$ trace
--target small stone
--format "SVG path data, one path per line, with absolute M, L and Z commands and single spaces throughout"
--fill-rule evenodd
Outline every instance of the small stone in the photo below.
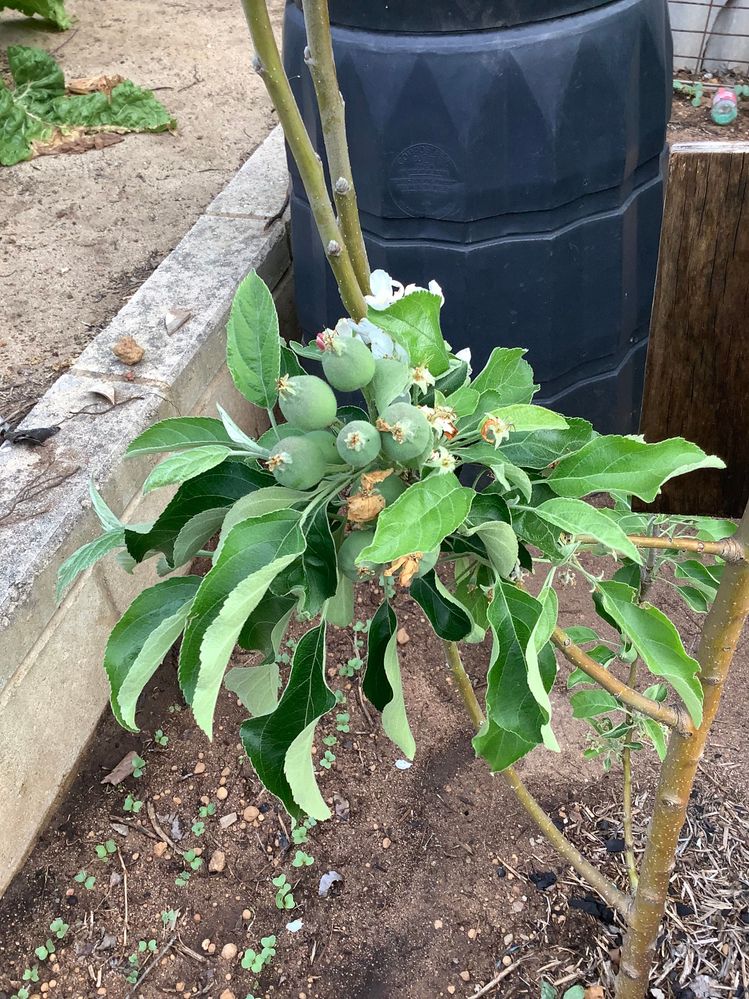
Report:
M 439 930 L 443 928 L 443 921 L 439 919 L 435 920 L 433 925 L 436 930 Z
M 228 796 L 228 791 L 226 787 L 220 786 L 216 792 L 216 797 L 220 800 L 225 800 Z
M 223 872 L 226 866 L 226 857 L 224 852 L 218 849 L 213 852 L 210 858 L 208 868 L 209 872 L 214 873 L 219 873 Z
M 397 644 L 402 645 L 407 644 L 410 640 L 410 636 L 408 632 L 405 627 L 400 627 L 397 631 L 396 636 Z
M 459 976 L 464 982 L 468 982 L 470 979 L 470 972 L 466 970 L 459 972 Z
M 513 933 L 507 933 L 503 938 L 503 942 L 505 946 L 509 946 L 513 942 L 514 938 Z
M 447 990 L 448 994 L 453 995 L 454 995 L 456 991 L 456 987 L 453 985 L 449 985 L 448 987 L 447 985 Z
M 203 761 L 198 761 L 195 766 L 193 773 L 196 774 L 201 774 L 205 773 L 206 769 L 206 765 Z
M 210 938 L 205 938 L 201 943 L 201 948 L 202 950 L 207 952 L 209 947 L 211 943 Z
M 467 933 L 468 938 L 472 940 L 475 940 L 477 935 L 477 930 L 474 928 L 470 928 Z
M 231 772 L 230 768 L 226 767 L 221 771 L 221 776 L 226 777 L 228 777 L 231 773 Z
M 250 805 L 245 808 L 243 813 L 243 817 L 246 822 L 252 822 L 256 820 L 260 814 L 259 810 L 257 807 Z
M 186 986 L 184 982 L 180 981 L 175 984 L 175 991 L 180 992 L 184 992 Z
M 246 921 L 248 921 L 252 918 L 252 914 L 251 910 L 247 909 L 244 909 L 242 913 L 242 919 Z
M 382 845 L 383 849 L 387 849 L 391 846 L 391 842 L 390 838 L 386 837 L 382 840 Z
M 163 857 L 167 850 L 169 846 L 164 842 L 159 842 L 154 844 L 153 851 L 154 856 L 159 857 Z
M 219 824 L 222 829 L 226 829 L 230 827 L 237 822 L 238 816 L 236 812 L 232 812 L 220 817 Z
M 216 945 L 213 943 L 211 943 L 208 948 L 208 952 L 210 956 L 211 955 L 215 954 L 216 950 Z
M 509 967 L 512 963 L 512 957 L 508 955 L 505 955 L 502 959 L 502 963 L 504 967 Z
M 145 351 L 143 347 L 131 336 L 122 336 L 115 344 L 112 348 L 112 351 L 119 360 L 128 365 L 134 365 L 139 363 L 143 358 Z
M 236 999 L 234 992 L 229 989 L 225 989 L 220 995 L 219 999 Z
M 202 917 L 201 918 L 201 914 L 197 913 L 196 912 L 193 916 L 193 920 L 196 924 L 200 922 Z
M 226 943 L 221 950 L 221 957 L 223 960 L 230 961 L 237 957 L 238 949 L 236 945 L 232 943 Z

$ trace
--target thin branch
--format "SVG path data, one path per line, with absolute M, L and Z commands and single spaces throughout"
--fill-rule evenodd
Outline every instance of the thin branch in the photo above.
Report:
M 313 147 L 284 70 L 273 32 L 265 0 L 242 0 L 243 6 L 256 52 L 255 67 L 273 101 L 289 147 L 299 170 L 326 255 L 337 281 L 343 303 L 352 318 L 359 320 L 365 316 L 367 308 L 327 192 L 321 161 Z
M 636 892 L 638 884 L 638 873 L 634 850 L 633 814 L 632 805 L 632 752 L 629 743 L 633 730 L 633 715 L 631 709 L 627 707 L 626 718 L 629 728 L 625 746 L 622 753 L 623 777 L 623 818 L 625 853 L 625 860 L 630 884 L 632 891 Z M 637 677 L 637 660 L 635 659 L 630 666 L 628 681 L 630 687 L 634 687 Z
M 362 293 L 370 294 L 370 271 L 358 211 L 346 134 L 344 101 L 339 89 L 331 39 L 328 0 L 303 0 L 303 8 L 308 44 L 305 56 L 315 88 L 334 197 L 344 242 Z
M 623 704 L 672 729 L 677 729 L 685 734 L 692 732 L 691 722 L 679 712 L 670 706 L 653 701 L 621 681 L 574 644 L 560 627 L 556 627 L 551 637 L 552 642 L 572 665 L 580 669 Z
M 696 554 L 717 556 L 728 562 L 734 563 L 746 561 L 746 552 L 743 545 L 734 537 L 730 537 L 714 542 L 705 541 L 695 538 L 680 538 L 656 537 L 644 535 L 628 535 L 628 539 L 638 548 L 668 550 L 680 552 L 691 552 Z M 601 544 L 593 535 L 575 535 L 575 541 L 584 544 Z
M 528 790 L 513 768 L 509 767 L 501 773 L 523 807 L 555 849 L 601 896 L 606 902 L 626 919 L 630 908 L 630 899 L 584 857 L 554 824 L 552 820 Z M 444 641 L 444 645 L 451 671 L 472 721 L 477 729 L 483 723 L 484 717 L 471 683 L 463 665 L 456 643 Z

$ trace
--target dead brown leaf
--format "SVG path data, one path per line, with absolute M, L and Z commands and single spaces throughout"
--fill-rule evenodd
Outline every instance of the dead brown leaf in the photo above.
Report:
M 100 782 L 102 784 L 111 784 L 116 786 L 132 774 L 134 770 L 133 762 L 137 757 L 138 754 L 134 751 L 130 751 L 123 758 Z
M 423 553 L 417 552 L 406 555 L 394 560 L 384 572 L 384 576 L 398 576 L 398 581 L 400 586 L 405 587 L 409 586 L 419 569 Z
M 376 518 L 386 504 L 384 497 L 379 494 L 366 494 L 362 491 L 349 497 L 347 513 L 347 519 L 353 523 L 366 523 Z
M 75 129 L 64 133 L 56 130 L 49 139 L 43 142 L 33 142 L 32 147 L 32 152 L 34 156 L 84 153 L 91 150 L 99 150 L 123 141 L 125 136 L 115 132 L 98 132 L 90 134 L 81 129 Z
M 66 85 L 67 92 L 71 94 L 81 95 L 99 92 L 104 92 L 109 98 L 113 89 L 121 83 L 125 82 L 126 77 L 116 74 L 84 78 L 77 78 L 69 80 Z
M 377 470 L 365 473 L 361 477 L 361 492 L 369 494 L 375 485 L 389 477 L 392 473 L 394 469 L 387 469 L 383 470 Z
M 130 365 L 135 365 L 141 361 L 145 352 L 144 348 L 131 336 L 124 336 L 118 340 L 111 350 L 117 358 L 124 363 Z

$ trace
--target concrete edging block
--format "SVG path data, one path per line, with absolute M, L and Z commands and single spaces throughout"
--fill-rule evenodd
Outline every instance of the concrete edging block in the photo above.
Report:
M 279 298 L 279 312 L 287 328 L 294 322 L 289 293 L 290 255 L 285 201 L 288 182 L 282 136 L 277 128 L 261 145 L 173 251 L 83 353 L 76 364 L 52 386 L 21 425 L 26 428 L 59 425 L 61 430 L 40 447 L 6 444 L 0 446 L 0 543 L 4 556 L 0 568 L 0 815 L 0 895 L 20 867 L 70 779 L 108 701 L 108 687 L 101 664 L 109 631 L 133 597 L 157 579 L 152 566 L 140 566 L 132 576 L 120 571 L 111 556 L 81 575 L 58 606 L 54 598 L 58 567 L 76 548 L 101 533 L 87 493 L 91 477 L 108 503 L 126 522 L 148 521 L 164 504 L 164 491 L 142 497 L 141 484 L 155 459 L 120 460 L 130 439 L 159 419 L 185 414 L 214 415 L 219 400 L 251 434 L 266 427 L 266 416 L 250 406 L 234 388 L 225 365 L 225 321 L 238 283 L 254 267 Z M 116 359 L 111 348 L 123 335 L 133 336 L 146 350 L 142 361 L 131 369 Z M 168 309 L 188 309 L 191 318 L 170 337 L 163 320 Z M 98 386 L 111 398 L 94 393 Z

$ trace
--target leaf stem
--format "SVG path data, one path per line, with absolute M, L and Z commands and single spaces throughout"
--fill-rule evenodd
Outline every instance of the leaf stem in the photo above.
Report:
M 628 535 L 628 539 L 638 548 L 667 550 L 717 556 L 728 562 L 735 563 L 746 561 L 746 550 L 744 545 L 734 536 L 714 542 L 705 541 L 695 538 L 680 538 L 656 537 L 645 535 Z M 575 535 L 575 541 L 582 544 L 600 544 L 599 540 L 590 535 Z
M 359 218 L 346 134 L 344 101 L 339 89 L 332 45 L 328 5 L 327 0 L 303 0 L 303 8 L 308 44 L 305 57 L 315 87 L 335 204 L 337 208 L 341 232 L 362 294 L 370 294 L 370 270 Z
M 672 729 L 678 729 L 686 735 L 695 730 L 687 717 L 668 705 L 661 704 L 646 697 L 619 679 L 598 663 L 572 642 L 563 630 L 557 626 L 552 633 L 551 641 L 562 653 L 569 663 L 580 669 L 623 704 Z
M 585 858 L 554 824 L 551 818 L 524 785 L 514 768 L 508 767 L 501 774 L 525 810 L 556 850 L 590 885 L 606 902 L 626 919 L 628 915 L 631 900 Z M 484 717 L 469 677 L 466 672 L 456 643 L 443 641 L 451 672 L 474 726 L 478 729 L 484 723 Z
M 344 306 L 352 318 L 359 320 L 366 315 L 367 308 L 349 254 L 337 223 L 328 194 L 321 162 L 313 147 L 284 70 L 273 32 L 265 0 L 241 0 L 256 52 L 255 65 L 275 106 L 287 142 L 299 170 L 326 256 L 336 278 Z

